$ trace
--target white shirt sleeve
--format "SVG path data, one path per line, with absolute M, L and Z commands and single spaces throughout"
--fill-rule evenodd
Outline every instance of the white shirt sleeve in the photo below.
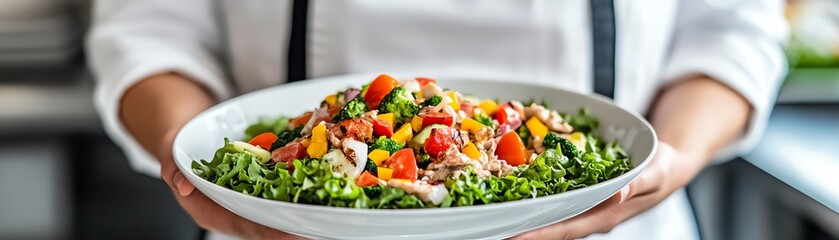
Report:
M 784 1 L 778 0 L 685 0 L 680 2 L 674 38 L 669 58 L 664 71 L 665 84 L 691 74 L 704 74 L 730 87 L 741 94 L 754 108 L 747 131 L 737 142 L 722 150 L 717 156 L 717 160 L 726 160 L 748 151 L 756 145 L 764 129 L 776 97 L 778 88 L 787 70 L 787 64 L 783 50 L 788 34 L 788 27 L 783 15 Z
M 91 67 L 97 81 L 94 97 L 94 101 L 105 127 L 106 131 L 115 142 L 122 147 L 134 169 L 152 176 L 159 176 L 159 164 L 125 129 L 119 117 L 119 104 L 125 91 L 142 79 L 157 74 L 169 72 L 176 72 L 192 79 L 203 85 L 219 99 L 226 99 L 232 94 L 224 79 L 225 75 L 220 63 L 221 40 L 216 5 L 216 1 L 202 0 L 121 0 L 119 1 L 96 1 L 94 8 L 94 23 L 86 43 Z

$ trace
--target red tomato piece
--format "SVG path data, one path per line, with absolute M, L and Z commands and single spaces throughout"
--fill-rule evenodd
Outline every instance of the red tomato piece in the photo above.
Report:
M 421 87 L 425 86 L 430 83 L 435 83 L 436 85 L 436 80 L 430 78 L 424 77 L 416 77 L 415 80 L 419 83 Z
M 375 119 L 373 122 L 373 131 L 375 135 L 380 136 L 385 136 L 389 138 L 393 135 L 393 129 L 391 125 L 384 121 L 380 119 Z
M 520 118 L 519 113 L 516 111 L 508 103 L 503 105 L 498 109 L 498 110 L 495 115 L 496 120 L 500 123 L 498 124 L 504 124 L 512 122 Z
M 462 149 L 463 145 L 463 141 L 458 130 L 451 128 L 438 128 L 436 129 L 432 129 L 429 136 L 426 141 L 424 147 L 425 152 L 429 154 L 435 161 L 449 149 L 452 145 L 456 145 L 457 149 Z
M 370 109 L 377 109 L 382 99 L 388 94 L 395 88 L 399 85 L 398 81 L 392 77 L 386 74 L 381 74 L 375 79 L 371 83 L 368 87 L 366 94 L 364 97 L 366 103 Z
M 412 181 L 416 181 L 418 177 L 418 170 L 415 156 L 413 150 L 408 148 L 397 151 L 387 160 L 383 164 L 383 166 L 389 168 L 393 169 L 392 179 L 404 179 Z
M 261 134 L 260 134 L 251 139 L 248 143 L 255 146 L 261 147 L 262 149 L 269 150 L 271 149 L 271 146 L 278 138 L 274 133 L 270 132 L 266 132 Z
M 510 131 L 502 136 L 497 145 L 495 153 L 499 159 L 505 160 L 509 164 L 513 166 L 517 166 L 526 163 L 526 149 L 524 143 L 515 131 Z
M 364 187 L 373 186 L 377 185 L 379 179 L 368 171 L 364 171 L 356 180 L 356 185 Z
M 445 113 L 430 113 L 425 115 L 424 114 L 422 121 L 422 128 L 424 128 L 430 125 L 435 124 L 439 124 L 448 126 L 452 126 L 453 122 L 453 116 Z

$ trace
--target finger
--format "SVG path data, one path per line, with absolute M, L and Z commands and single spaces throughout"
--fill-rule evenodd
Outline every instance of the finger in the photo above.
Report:
M 177 133 L 176 129 L 165 134 L 161 141 L 161 145 L 157 148 L 158 150 L 155 154 L 160 163 L 161 170 L 161 178 L 172 188 L 173 192 L 179 193 L 175 178 L 176 174 L 179 170 L 175 164 L 172 154 L 172 144 Z
M 177 171 L 173 179 L 174 179 L 174 187 L 175 185 L 177 191 L 180 196 L 187 196 L 191 194 L 194 190 L 195 188 L 193 184 L 187 180 L 183 174 L 179 171 Z
M 177 197 L 178 201 L 197 223 L 201 227 L 209 230 L 247 239 L 303 239 L 303 238 L 276 230 L 253 222 L 239 216 L 231 212 L 217 204 L 203 194 L 196 190 L 194 193 L 184 197 Z

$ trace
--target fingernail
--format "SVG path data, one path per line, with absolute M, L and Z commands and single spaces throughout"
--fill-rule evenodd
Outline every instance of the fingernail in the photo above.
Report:
M 620 191 L 620 199 L 619 203 L 623 203 L 628 197 L 629 193 L 629 186 L 624 186 Z
M 184 179 L 184 177 L 180 172 L 176 172 L 174 177 L 173 179 L 173 183 L 176 188 L 179 188 L 180 185 Z

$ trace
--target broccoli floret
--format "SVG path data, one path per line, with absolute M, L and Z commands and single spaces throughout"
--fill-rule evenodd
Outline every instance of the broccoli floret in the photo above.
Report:
M 545 137 L 542 144 L 548 149 L 555 149 L 562 152 L 562 154 L 570 159 L 572 159 L 579 156 L 579 152 L 574 144 L 564 138 L 559 137 L 556 133 L 550 132 Z
M 439 104 L 442 100 L 442 97 L 440 96 L 432 96 L 432 97 L 425 100 L 420 104 L 422 107 L 431 106 L 435 106 Z
M 375 198 L 381 195 L 382 190 L 381 186 L 372 186 L 370 187 L 364 187 L 362 188 L 365 194 L 368 198 Z
M 277 134 L 277 141 L 276 139 L 274 143 L 272 143 L 270 151 L 272 151 L 278 148 L 280 148 L 286 145 L 290 142 L 297 138 L 301 137 L 301 132 L 304 126 L 300 126 L 295 129 L 287 129 Z
M 484 125 L 494 129 L 494 125 L 493 124 L 492 119 L 487 116 L 483 114 L 475 114 L 474 116 L 475 120 L 483 124 Z
M 377 176 L 377 166 L 374 161 L 370 160 L 372 159 L 367 159 L 367 162 L 365 166 L 365 170 L 371 173 L 372 175 Z
M 418 168 L 421 169 L 425 169 L 431 162 L 430 155 L 426 153 L 420 153 L 418 160 L 417 158 L 418 164 Z
M 379 149 L 387 151 L 393 154 L 398 151 L 404 148 L 406 144 L 401 144 L 397 143 L 393 140 L 384 136 L 380 136 L 370 147 L 370 150 Z
M 354 118 L 359 116 L 368 111 L 369 111 L 368 107 L 365 102 L 363 98 L 359 96 L 353 99 L 344 105 L 340 110 L 340 111 L 332 120 L 333 123 L 337 123 L 341 121 Z
M 394 113 L 396 125 L 400 125 L 400 124 L 410 120 L 415 115 L 419 112 L 419 107 L 414 102 L 413 95 L 404 88 L 402 87 L 397 87 L 391 91 L 388 95 L 386 95 L 380 103 L 378 109 L 380 113 Z

